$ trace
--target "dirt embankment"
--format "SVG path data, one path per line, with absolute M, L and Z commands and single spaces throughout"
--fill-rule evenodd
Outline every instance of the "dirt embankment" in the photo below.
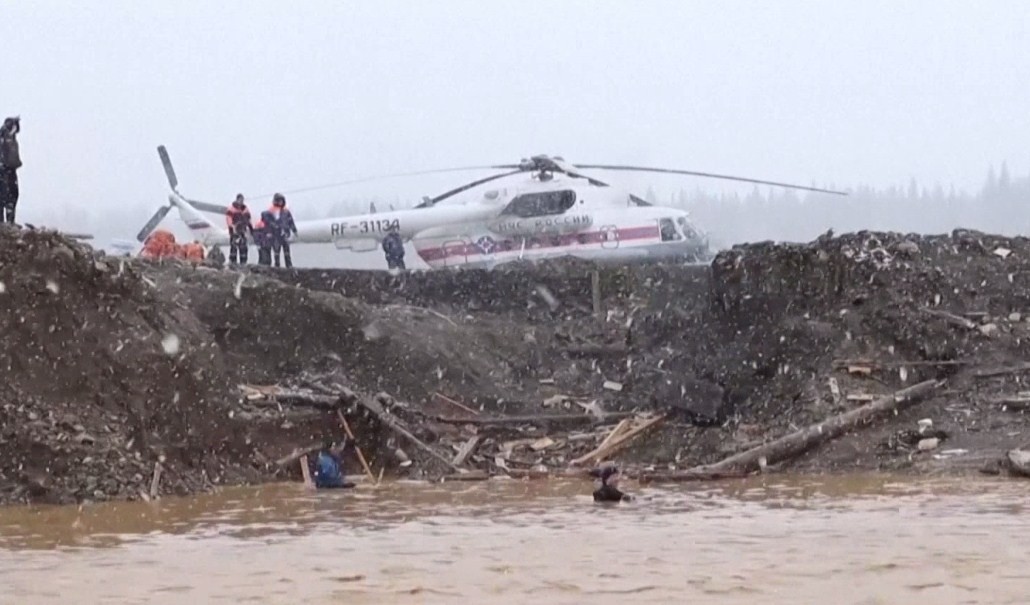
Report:
M 797 468 L 976 468 L 1024 440 L 1022 370 L 1009 367 L 1027 358 L 1030 306 L 1030 242 L 963 232 L 933 237 L 861 233 L 796 245 L 753 244 L 721 253 L 710 268 L 667 265 L 599 269 L 600 314 L 595 313 L 590 265 L 559 262 L 527 270 L 390 275 L 349 271 L 226 271 L 104 258 L 49 232 L 0 233 L 0 372 L 0 501 L 49 501 L 149 497 L 155 462 L 164 469 L 156 494 L 187 493 L 219 484 L 262 480 L 281 475 L 275 459 L 341 431 L 334 413 L 317 409 L 283 409 L 241 397 L 237 384 L 288 384 L 310 374 L 329 372 L 363 394 L 384 391 L 420 410 L 445 415 L 457 412 L 438 393 L 487 414 L 554 414 L 542 404 L 562 394 L 609 410 L 670 410 L 674 421 L 635 442 L 619 459 L 666 468 L 706 463 L 853 407 L 868 399 L 929 377 L 947 379 L 947 390 L 895 418 L 842 438 L 797 462 Z M 352 419 L 374 467 L 396 467 L 395 440 L 373 421 L 356 414 Z M 470 437 L 472 427 L 442 430 L 426 425 L 418 433 L 443 450 Z M 514 457 L 521 463 L 558 467 L 569 453 L 543 448 Z M 932 418 L 940 447 L 918 452 L 917 419 Z M 509 437 L 542 435 L 532 424 L 508 430 Z M 487 468 L 498 461 L 492 454 L 473 458 Z M 563 413 L 581 411 L 565 398 Z

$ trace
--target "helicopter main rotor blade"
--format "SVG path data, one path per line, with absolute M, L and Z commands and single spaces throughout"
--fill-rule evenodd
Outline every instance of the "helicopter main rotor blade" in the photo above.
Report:
M 188 203 L 196 209 L 200 211 L 218 214 L 222 214 L 226 213 L 229 207 L 228 205 L 222 205 L 188 199 L 183 198 Z
M 414 207 L 421 208 L 431 207 L 443 200 L 488 182 L 502 178 L 515 175 L 524 171 L 520 168 L 508 172 L 492 175 L 466 184 L 454 189 L 448 191 L 433 198 L 428 199 Z
M 778 182 L 711 173 L 694 171 L 658 168 L 616 165 L 590 164 L 583 164 L 578 167 L 585 169 L 616 170 L 677 174 L 729 180 L 782 187 L 837 195 L 848 196 L 846 192 L 810 187 Z
M 436 169 L 399 173 L 393 173 L 364 177 L 343 181 L 295 189 L 282 191 L 277 192 L 284 195 L 324 190 L 355 184 L 380 180 L 395 178 L 416 176 L 441 173 L 481 170 L 504 168 L 496 166 L 468 166 L 463 167 Z M 253 196 L 249 196 L 253 199 L 259 199 L 268 197 L 272 197 L 275 193 L 266 193 Z
M 162 206 L 154 214 L 137 235 L 136 239 L 140 242 L 144 242 L 150 234 L 164 218 L 171 209 L 171 206 Z

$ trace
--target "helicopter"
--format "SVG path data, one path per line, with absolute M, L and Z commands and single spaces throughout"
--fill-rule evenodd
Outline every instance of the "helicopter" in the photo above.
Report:
M 840 195 L 846 192 L 714 173 L 639 166 L 600 164 L 572 165 L 559 156 L 535 155 L 518 163 L 441 169 L 365 178 L 324 186 L 329 187 L 383 178 L 454 171 L 491 169 L 503 171 L 472 181 L 433 197 L 425 197 L 414 208 L 377 212 L 371 207 L 368 214 L 299 221 L 293 243 L 334 244 L 338 249 L 361 253 L 377 250 L 388 233 L 395 233 L 410 243 L 429 269 L 458 268 L 491 268 L 507 263 L 573 257 L 599 262 L 624 263 L 652 259 L 679 259 L 685 262 L 707 262 L 712 256 L 707 236 L 682 209 L 652 204 L 633 194 L 587 175 L 582 170 L 634 171 L 706 177 Z M 203 211 L 223 215 L 229 206 L 186 199 L 178 192 L 178 181 L 165 146 L 157 147 L 171 190 L 168 206 L 161 206 L 136 237 L 142 243 L 173 207 L 199 242 L 207 246 L 228 244 L 228 233 L 204 217 Z M 456 198 L 460 193 L 517 175 L 524 178 L 504 188 L 489 188 L 477 197 Z

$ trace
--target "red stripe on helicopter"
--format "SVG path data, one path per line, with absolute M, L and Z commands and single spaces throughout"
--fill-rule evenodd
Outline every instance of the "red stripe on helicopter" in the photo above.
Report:
M 417 249 L 419 256 L 427 262 L 436 261 L 455 256 L 465 257 L 522 250 L 521 239 L 517 240 L 513 239 L 495 240 L 491 238 L 492 248 L 488 251 L 481 245 L 475 242 L 449 244 L 440 246 Z M 594 231 L 590 232 L 527 238 L 526 250 L 536 250 L 605 243 L 611 231 Z M 619 229 L 614 230 L 617 234 L 617 241 L 621 242 L 645 239 L 656 239 L 661 236 L 658 226 L 645 226 Z

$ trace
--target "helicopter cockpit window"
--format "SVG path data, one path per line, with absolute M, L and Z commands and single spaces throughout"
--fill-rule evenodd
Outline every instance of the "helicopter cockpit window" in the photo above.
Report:
M 574 206 L 576 199 L 576 192 L 569 190 L 537 193 L 519 195 L 510 202 L 500 214 L 505 215 L 512 215 L 524 218 L 561 214 Z
M 674 241 L 681 240 L 682 236 L 671 219 L 663 218 L 659 222 L 661 237 L 661 241 Z
M 694 230 L 688 223 L 686 217 L 678 217 L 677 221 L 679 229 L 686 238 L 692 239 L 698 236 Z

